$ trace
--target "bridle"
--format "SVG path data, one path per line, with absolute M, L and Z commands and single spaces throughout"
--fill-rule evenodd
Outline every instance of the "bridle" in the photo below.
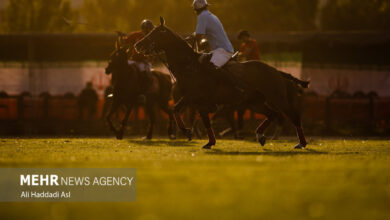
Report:
M 173 74 L 168 62 L 161 57 L 161 53 L 156 53 L 156 55 L 158 58 L 164 65 L 168 70 L 171 77 L 175 84 L 177 82 L 176 78 Z
M 156 49 L 156 45 L 155 42 L 151 41 L 152 42 L 148 43 L 149 45 L 145 52 L 151 56 L 157 56 L 157 57 L 163 64 L 168 70 L 171 77 L 175 84 L 177 82 L 176 78 L 173 74 L 168 62 L 164 59 L 163 59 L 161 55 L 163 52 L 162 50 L 158 49 Z

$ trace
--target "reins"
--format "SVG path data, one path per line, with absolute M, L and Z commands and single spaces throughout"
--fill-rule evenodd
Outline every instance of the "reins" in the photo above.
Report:
M 161 57 L 159 53 L 157 53 L 157 56 L 160 61 L 165 65 L 168 70 L 169 73 L 175 84 L 177 81 L 174 75 L 173 74 L 168 62 Z

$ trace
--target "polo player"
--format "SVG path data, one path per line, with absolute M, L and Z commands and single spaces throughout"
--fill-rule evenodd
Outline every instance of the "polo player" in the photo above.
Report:
M 212 55 L 209 61 L 204 60 L 206 56 L 200 56 L 200 60 L 199 60 L 208 71 L 209 72 L 218 74 L 222 73 L 221 79 L 225 81 L 229 84 L 234 86 L 234 88 L 242 93 L 245 86 L 236 79 L 230 72 L 225 69 L 221 68 L 230 60 L 234 52 L 234 49 L 227 35 L 221 22 L 218 17 L 211 13 L 208 9 L 209 3 L 208 5 L 207 0 L 193 0 L 193 8 L 197 15 L 197 24 L 195 34 L 195 38 L 198 43 L 205 37 L 208 41 Z
M 138 71 L 142 73 L 145 77 L 146 81 L 150 86 L 148 86 L 146 93 L 151 93 L 155 92 L 158 88 L 158 82 L 151 71 L 152 67 L 152 64 L 147 57 L 142 54 L 138 53 L 134 48 L 134 46 L 137 42 L 143 38 L 155 27 L 152 21 L 146 19 L 141 22 L 141 30 L 132 32 L 127 35 L 124 39 L 124 41 L 129 47 L 131 54 L 127 64 L 135 66 Z

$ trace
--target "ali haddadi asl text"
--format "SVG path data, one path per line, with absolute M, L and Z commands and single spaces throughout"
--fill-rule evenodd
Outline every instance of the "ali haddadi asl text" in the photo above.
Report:
M 40 192 L 34 191 L 22 191 L 20 197 L 21 198 L 70 198 L 71 196 L 71 192 L 58 192 L 60 191 L 52 192 L 44 191 Z

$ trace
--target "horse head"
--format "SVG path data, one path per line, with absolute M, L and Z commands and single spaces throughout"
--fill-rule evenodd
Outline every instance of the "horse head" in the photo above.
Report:
M 113 52 L 111 53 L 108 65 L 106 68 L 105 73 L 108 75 L 114 72 L 116 68 L 117 69 L 123 67 L 124 64 L 127 64 L 128 56 L 128 46 L 126 46 L 123 42 L 122 44 L 124 35 L 120 32 L 117 32 L 118 36 L 116 41 L 115 42 L 115 48 Z
M 160 25 L 157 26 L 142 39 L 136 43 L 135 48 L 138 52 L 147 55 L 149 55 L 154 52 L 158 51 L 162 51 L 166 52 L 169 50 L 175 50 L 179 49 L 183 45 L 189 48 L 189 45 L 179 36 L 171 30 L 165 25 L 165 21 L 163 17 L 160 17 Z

